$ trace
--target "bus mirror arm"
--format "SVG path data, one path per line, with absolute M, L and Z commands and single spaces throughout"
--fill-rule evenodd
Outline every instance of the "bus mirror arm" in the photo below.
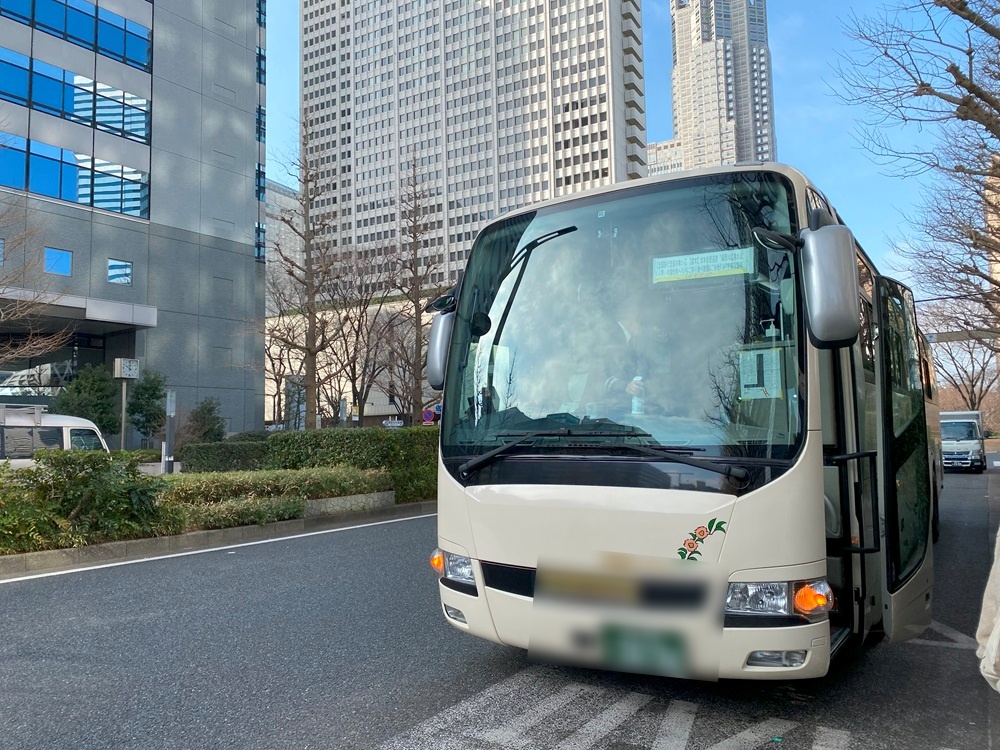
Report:
M 802 247 L 803 240 L 788 234 L 780 233 L 769 230 L 762 227 L 756 227 L 751 230 L 753 235 L 758 242 L 765 247 L 776 250 L 785 250 L 789 252 L 795 252 Z

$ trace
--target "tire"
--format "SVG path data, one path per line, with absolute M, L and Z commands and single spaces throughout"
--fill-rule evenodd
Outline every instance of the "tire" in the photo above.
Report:
M 982 464 L 977 466 L 974 470 L 976 474 L 981 474 L 985 472 L 986 468 L 985 464 Z

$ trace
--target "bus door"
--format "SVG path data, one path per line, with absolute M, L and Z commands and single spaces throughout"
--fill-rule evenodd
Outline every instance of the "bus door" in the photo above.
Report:
M 853 347 L 836 350 L 821 350 L 819 354 L 824 454 L 824 495 L 826 518 L 828 580 L 836 592 L 838 603 L 831 615 L 832 646 L 836 652 L 853 633 L 863 639 L 880 618 L 878 603 L 882 577 L 874 553 L 878 552 L 876 479 L 877 439 L 876 375 L 871 303 L 861 297 L 861 334 Z
M 930 623 L 933 574 L 931 539 L 931 495 L 928 460 L 928 442 L 916 314 L 910 290 L 896 281 L 881 277 L 876 282 L 878 386 L 880 467 L 879 507 L 881 532 L 882 614 L 884 631 L 889 641 L 904 641 L 919 636 Z

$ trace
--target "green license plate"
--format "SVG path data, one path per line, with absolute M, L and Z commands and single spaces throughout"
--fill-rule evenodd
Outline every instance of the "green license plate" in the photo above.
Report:
M 683 676 L 689 673 L 685 644 L 682 636 L 676 633 L 609 625 L 604 628 L 602 634 L 602 645 L 605 662 L 611 668 L 624 671 L 671 676 Z

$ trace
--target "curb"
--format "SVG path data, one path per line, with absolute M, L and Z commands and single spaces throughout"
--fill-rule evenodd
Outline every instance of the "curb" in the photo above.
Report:
M 424 501 L 365 510 L 357 510 L 258 525 L 189 532 L 179 535 L 103 543 L 77 548 L 61 549 L 0 556 L 0 581 L 29 574 L 64 571 L 106 563 L 139 560 L 181 552 L 208 549 L 236 544 L 277 539 L 307 532 L 352 526 L 361 523 L 437 513 L 437 501 Z

